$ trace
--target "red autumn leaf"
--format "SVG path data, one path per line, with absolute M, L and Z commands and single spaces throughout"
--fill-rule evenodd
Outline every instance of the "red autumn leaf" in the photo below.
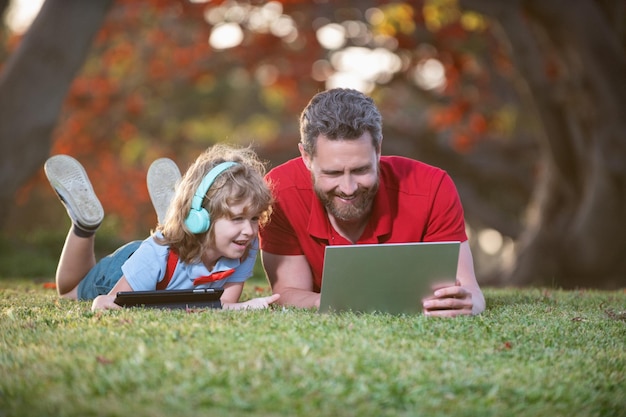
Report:
M 112 362 L 114 361 L 103 356 L 100 355 L 96 357 L 96 359 L 98 363 L 106 365 L 114 363 Z
M 497 348 L 498 352 L 499 351 L 509 350 L 512 349 L 512 343 L 509 341 L 505 341 L 502 345 Z

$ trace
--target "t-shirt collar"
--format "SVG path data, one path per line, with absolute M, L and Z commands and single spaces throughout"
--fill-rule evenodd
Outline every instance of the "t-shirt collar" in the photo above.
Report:
M 233 259 L 223 257 L 219 258 L 214 267 L 210 272 L 205 265 L 201 263 L 189 265 L 188 272 L 190 279 L 193 279 L 199 276 L 204 276 L 209 275 L 216 272 L 220 272 L 224 271 L 238 267 L 242 262 L 238 259 Z

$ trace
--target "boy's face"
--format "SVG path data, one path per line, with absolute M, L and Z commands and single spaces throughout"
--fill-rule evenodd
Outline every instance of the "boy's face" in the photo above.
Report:
M 308 155 L 300 146 L 301 154 L 305 163 L 311 174 L 315 192 L 329 214 L 338 220 L 351 222 L 362 220 L 368 216 L 379 186 L 378 167 L 380 155 L 372 144 L 372 138 L 369 132 L 365 132 L 359 139 L 343 140 L 330 140 L 322 135 L 317 139 L 315 156 Z
M 222 217 L 215 220 L 213 225 L 214 243 L 214 247 L 210 250 L 209 257 L 214 261 L 221 257 L 236 259 L 241 258 L 253 240 L 257 237 L 260 217 L 258 213 L 251 213 L 246 209 L 251 206 L 249 200 L 242 203 L 230 206 L 231 215 Z

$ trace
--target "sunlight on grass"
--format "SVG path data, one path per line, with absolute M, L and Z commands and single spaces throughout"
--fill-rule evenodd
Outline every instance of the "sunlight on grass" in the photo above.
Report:
M 430 319 L 423 316 L 392 316 L 381 314 L 319 314 L 312 311 L 280 308 L 248 312 L 204 310 L 193 312 L 132 309 L 92 314 L 89 303 L 60 300 L 40 283 L 23 280 L 0 281 L 0 373 L 9 377 L 0 381 L 0 416 L 63 415 L 67 416 L 106 415 L 164 416 L 176 415 L 341 416 L 486 416 L 623 415 L 623 394 L 626 389 L 626 294 L 622 292 L 574 292 L 539 290 L 486 290 L 488 309 L 482 316 L 447 320 Z M 259 281 L 246 287 L 246 297 L 269 291 L 266 283 Z

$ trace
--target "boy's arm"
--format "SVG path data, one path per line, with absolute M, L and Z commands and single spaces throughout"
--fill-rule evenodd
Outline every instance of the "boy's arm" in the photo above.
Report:
M 103 309 L 117 309 L 122 307 L 114 303 L 114 301 L 118 292 L 127 291 L 133 291 L 133 289 L 128 282 L 124 275 L 120 279 L 108 294 L 99 296 L 94 299 L 92 305 L 92 311 Z

